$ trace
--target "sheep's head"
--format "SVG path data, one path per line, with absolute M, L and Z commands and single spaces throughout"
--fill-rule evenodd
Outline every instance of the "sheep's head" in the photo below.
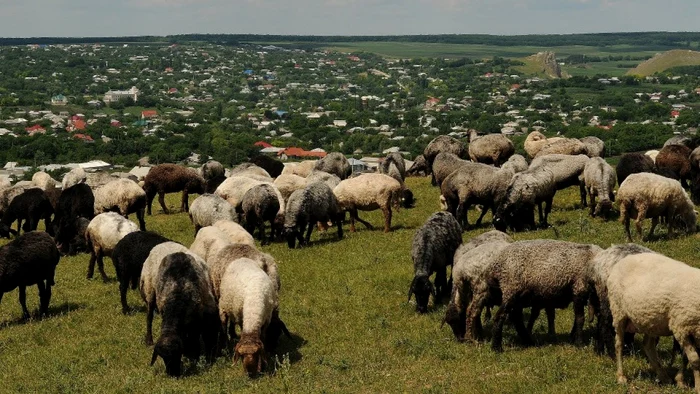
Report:
M 234 365 L 237 361 L 242 359 L 244 369 L 249 376 L 255 376 L 262 372 L 262 368 L 264 361 L 264 346 L 259 338 L 255 338 L 249 335 L 243 334 L 240 340 L 237 344 L 234 351 Z
M 677 215 L 674 221 L 674 226 L 680 228 L 684 231 L 688 233 L 692 233 L 698 231 L 697 224 L 697 220 L 698 212 L 691 208 L 690 207 L 687 211 Z
M 288 244 L 289 249 L 293 249 L 296 247 L 296 243 L 297 235 L 298 235 L 296 227 L 286 227 L 285 225 L 283 232 Z
M 16 236 L 19 234 L 13 229 L 11 229 L 10 225 L 4 223 L 0 223 L 0 237 L 11 239 L 10 234 Z
M 407 188 L 405 188 L 402 192 L 402 197 L 403 207 L 408 209 L 413 207 L 414 203 L 414 196 L 411 190 Z
M 466 310 L 460 311 L 456 304 L 451 302 L 448 306 L 446 311 L 445 316 L 443 323 L 447 323 L 451 328 L 455 337 L 459 341 L 463 341 L 466 334 Z
M 165 364 L 166 372 L 169 376 L 174 376 L 176 377 L 181 375 L 181 359 L 183 352 L 183 342 L 179 337 L 171 335 L 161 335 L 158 341 L 155 345 L 151 361 L 151 367 L 156 362 L 158 355 L 162 358 Z
M 596 206 L 594 211 L 594 215 L 596 216 L 607 215 L 612 209 L 613 205 L 612 201 L 608 200 L 604 200 L 606 201 L 600 201 Z
M 293 339 L 285 324 L 279 317 L 278 311 L 276 309 L 273 313 L 270 323 L 265 333 L 265 339 L 264 344 L 265 348 L 269 351 L 273 351 L 277 346 L 280 336 L 284 333 L 289 339 Z
M 416 276 L 413 281 L 409 289 L 408 296 L 408 300 L 410 301 L 412 295 L 415 294 L 416 300 L 416 311 L 420 313 L 426 313 L 427 311 L 430 294 L 436 296 L 436 292 L 434 286 L 429 280 L 429 276 Z

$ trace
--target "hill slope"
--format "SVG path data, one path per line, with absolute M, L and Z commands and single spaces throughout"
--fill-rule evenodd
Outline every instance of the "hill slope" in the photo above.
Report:
M 567 77 L 567 75 L 563 74 L 559 64 L 556 60 L 555 52 L 548 51 L 544 52 L 539 52 L 525 58 L 519 59 L 526 64 L 515 68 L 526 74 L 533 75 L 537 75 L 549 78 L 558 78 Z
M 652 58 L 640 64 L 635 68 L 627 72 L 627 75 L 634 75 L 647 76 L 652 75 L 657 72 L 662 72 L 670 68 L 679 66 L 700 65 L 700 52 L 688 50 L 672 50 L 667 52 L 659 53 Z

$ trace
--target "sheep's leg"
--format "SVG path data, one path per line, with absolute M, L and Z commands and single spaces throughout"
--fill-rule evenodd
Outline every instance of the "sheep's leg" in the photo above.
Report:
M 21 234 L 22 220 L 23 219 L 19 218 L 17 220 L 17 235 Z
M 103 257 L 104 257 L 102 252 L 100 252 L 97 257 L 97 261 L 98 269 L 101 275 L 103 282 L 107 282 L 108 278 L 104 270 Z
M 387 233 L 390 231 L 391 227 L 392 211 L 390 206 L 388 206 L 383 210 L 385 221 L 384 232 Z
M 51 296 L 51 285 L 47 284 L 45 285 L 44 281 L 38 281 L 37 286 L 39 291 L 40 301 L 40 314 L 43 316 L 47 315 Z
M 642 230 L 642 222 L 645 218 L 646 214 L 646 207 L 640 207 L 638 210 L 638 214 L 636 219 L 635 220 L 635 224 L 637 231 L 638 236 L 640 239 L 643 237 Z
M 470 340 L 477 340 L 481 338 L 482 334 L 481 314 L 486 298 L 482 295 L 475 294 L 468 306 L 466 312 L 466 338 Z
M 524 319 L 521 307 L 514 307 L 509 314 L 509 319 L 514 326 L 522 344 L 526 346 L 532 345 L 533 341 L 531 336 L 524 324 Z
M 624 336 L 625 333 L 624 328 L 628 319 L 622 319 L 615 323 L 615 351 L 617 366 L 616 376 L 618 384 L 626 384 L 627 380 L 624 374 L 623 369 L 622 352 L 623 354 Z
M 357 212 L 354 208 L 353 210 L 350 210 L 350 232 L 354 233 L 355 231 L 356 233 L 355 223 L 355 219 L 357 216 Z
M 188 212 L 188 193 L 186 189 L 182 192 L 181 210 L 181 211 L 186 212 Z
M 596 204 L 595 199 L 596 196 L 594 194 L 590 194 L 590 216 L 595 217 L 595 208 Z
M 575 297 L 573 302 L 574 310 L 574 323 L 572 329 L 572 334 L 571 338 L 574 344 L 578 346 L 583 346 L 583 329 L 585 321 L 585 310 L 587 299 L 586 297 Z
M 544 221 L 543 227 L 546 228 L 549 226 L 548 223 L 548 216 L 551 211 L 551 209 L 553 201 L 553 195 L 552 197 L 546 200 L 545 202 Z
M 462 227 L 463 231 L 464 230 L 468 229 L 469 225 L 468 218 L 468 214 L 469 204 L 463 203 L 462 204 L 461 200 L 457 207 L 456 211 L 455 216 Z
M 159 192 L 158 195 L 159 195 L 158 199 L 164 214 L 169 214 L 169 210 L 168 210 L 164 200 L 165 196 L 165 192 Z
M 647 236 L 647 240 L 651 240 L 653 236 L 653 233 L 659 221 L 658 217 L 653 217 L 651 220 L 651 226 L 649 232 Z M 672 229 L 671 222 L 667 222 L 668 224 L 669 237 L 673 236 L 672 235 Z
M 538 307 L 532 307 L 531 310 L 530 316 L 528 322 L 527 328 L 528 332 L 532 333 L 533 328 L 535 322 L 539 316 L 541 309 Z
M 154 316 L 155 308 L 155 297 L 151 297 L 153 298 L 147 303 L 147 320 L 145 340 L 145 344 L 149 346 L 153 345 L 152 326 Z
M 632 239 L 630 229 L 630 218 L 627 214 L 627 213 L 623 211 L 622 214 L 622 220 L 624 225 L 627 238 L 627 241 L 631 243 Z
M 539 202 L 538 205 L 538 211 L 539 217 L 538 215 L 539 223 L 540 227 L 544 226 L 543 225 L 544 220 L 543 215 L 543 211 L 542 202 Z
M 342 239 L 343 237 L 343 221 L 341 215 L 337 215 L 339 216 L 335 219 L 338 229 L 337 234 L 338 232 L 338 239 Z
M 122 312 L 123 314 L 127 314 L 128 310 L 127 297 L 126 298 L 128 287 L 129 282 L 128 278 L 121 278 L 120 281 L 119 287 L 121 304 L 122 306 Z
M 98 253 L 93 250 L 92 252 L 91 250 L 91 257 L 89 262 L 87 275 L 86 277 L 87 279 L 91 279 L 93 277 L 94 273 L 95 261 L 96 263 L 97 255 Z
M 357 221 L 363 224 L 366 228 L 370 230 L 374 230 L 374 227 L 368 222 L 363 220 L 359 217 L 357 209 L 354 209 L 353 211 L 354 217 Z
M 659 380 L 663 383 L 670 383 L 671 379 L 663 369 L 660 363 L 658 354 L 656 349 L 657 339 L 659 339 L 655 336 L 649 335 L 644 335 L 643 342 L 643 347 L 646 354 L 652 367 L 657 375 Z
M 19 300 L 23 313 L 23 319 L 28 319 L 30 316 L 29 312 L 26 305 L 26 286 L 19 286 Z
M 476 226 L 480 226 L 484 217 L 489 210 L 490 209 L 492 209 L 493 204 L 487 204 L 482 206 L 482 210 L 480 215 L 476 222 L 475 223 Z
M 548 335 L 552 337 L 556 336 L 555 323 L 555 308 L 550 307 L 545 309 L 547 317 L 548 323 Z
M 498 352 L 503 352 L 502 342 L 503 324 L 507 314 L 506 309 L 506 303 L 499 308 L 494 317 L 493 329 L 492 338 L 492 342 L 491 346 L 493 351 Z
M 586 190 L 585 183 L 580 181 L 579 186 L 581 205 L 583 208 L 587 207 L 586 196 Z M 593 197 L 590 193 L 589 195 L 591 199 L 591 206 L 592 206 L 596 205 L 593 203 Z
M 306 232 L 305 239 L 305 244 L 307 244 L 310 242 L 310 238 L 314 227 L 314 223 L 313 222 L 309 222 L 307 227 L 308 227 Z
M 140 228 L 141 231 L 146 231 L 145 218 L 145 210 L 144 208 L 140 208 L 136 213 Z
M 687 337 L 683 339 L 682 347 L 688 362 L 693 372 L 696 392 L 700 392 L 700 357 L 697 352 L 697 350 L 693 341 L 691 341 L 692 338 Z M 684 364 L 683 368 L 679 371 L 680 377 L 676 376 L 676 382 L 680 387 L 684 387 L 683 380 L 683 373 L 685 369 L 685 357 L 683 360 Z
M 152 214 L 152 203 L 155 196 L 155 193 L 153 193 L 147 192 L 147 214 L 150 215 Z

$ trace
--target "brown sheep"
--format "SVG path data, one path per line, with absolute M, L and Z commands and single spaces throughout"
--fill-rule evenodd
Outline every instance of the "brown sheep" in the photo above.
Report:
M 690 156 L 692 152 L 691 149 L 683 145 L 667 145 L 662 148 L 656 158 L 656 166 L 658 174 L 674 179 L 679 180 L 684 188 L 688 188 L 688 179 L 690 179 L 691 167 Z
M 479 137 L 476 131 L 472 130 L 470 137 L 470 142 L 468 150 L 470 159 L 475 162 L 486 164 L 491 164 L 499 167 L 508 160 L 508 158 L 514 154 L 515 150 L 512 141 L 502 134 L 489 134 Z
M 151 215 L 151 211 L 152 201 L 157 193 L 159 197 L 159 202 L 164 213 L 169 213 L 164 200 L 165 193 L 172 193 L 182 191 L 182 197 L 181 210 L 188 213 L 189 209 L 188 197 L 189 193 L 204 194 L 206 181 L 194 171 L 182 166 L 174 164 L 161 164 L 152 168 L 145 178 L 143 187 L 146 192 L 147 198 L 147 206 L 148 214 Z

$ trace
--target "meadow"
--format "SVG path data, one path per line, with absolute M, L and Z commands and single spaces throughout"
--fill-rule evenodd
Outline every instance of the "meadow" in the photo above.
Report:
M 85 279 L 88 254 L 60 259 L 48 318 L 36 319 L 37 287 L 28 290 L 28 302 L 34 318 L 22 322 L 16 290 L 4 295 L 0 310 L 0 392 L 82 393 L 87 392 L 133 393 L 306 392 L 423 392 L 499 393 L 518 392 L 558 393 L 691 392 L 656 384 L 646 358 L 639 351 L 625 359 L 625 371 L 631 383 L 627 386 L 616 385 L 614 361 L 594 354 L 590 341 L 590 325 L 586 324 L 586 346 L 578 349 L 567 341 L 573 319 L 571 308 L 557 313 L 557 339 L 547 338 L 545 317 L 541 316 L 534 328 L 536 347 L 520 348 L 514 330 L 506 324 L 503 354 L 492 353 L 488 343 L 456 343 L 448 326 L 441 327 L 445 305 L 434 305 L 426 315 L 416 314 L 414 304 L 407 302 L 407 290 L 414 274 L 410 254 L 413 234 L 438 207 L 438 189 L 431 186 L 428 178 L 408 178 L 407 183 L 417 197 L 416 207 L 395 212 L 391 234 L 379 231 L 382 221 L 380 212 L 360 214 L 379 229 L 371 231 L 360 225 L 357 233 L 349 233 L 339 242 L 333 229 L 327 234 L 313 233 L 311 246 L 290 251 L 284 242 L 261 248 L 275 257 L 281 276 L 281 315 L 295 339 L 281 338 L 276 361 L 271 361 L 266 375 L 250 380 L 229 356 L 219 357 L 214 365 L 186 363 L 185 376 L 177 380 L 167 376 L 161 360 L 149 368 L 152 349 L 144 345 L 145 309 L 137 291 L 127 294 L 132 313 L 122 316 L 116 280 Z M 550 229 L 513 235 L 516 239 L 549 238 L 594 243 L 603 247 L 626 241 L 621 223 L 590 218 L 578 204 L 578 191 L 572 188 L 556 194 Z M 193 241 L 193 230 L 186 213 L 164 215 L 154 206 L 154 215 L 146 217 L 147 227 L 187 246 Z M 666 240 L 665 228 L 658 228 L 659 239 L 643 244 L 670 257 L 698 266 L 698 234 Z M 464 240 L 490 229 L 490 213 L 483 227 L 464 232 Z M 671 346 L 667 339 L 660 344 L 662 358 L 668 359 Z M 108 277 L 116 277 L 110 259 L 104 259 Z M 166 201 L 172 208 L 178 206 L 179 195 L 170 195 Z M 158 337 L 160 318 L 156 317 L 153 334 Z M 475 222 L 477 212 L 470 212 L 470 222 Z

